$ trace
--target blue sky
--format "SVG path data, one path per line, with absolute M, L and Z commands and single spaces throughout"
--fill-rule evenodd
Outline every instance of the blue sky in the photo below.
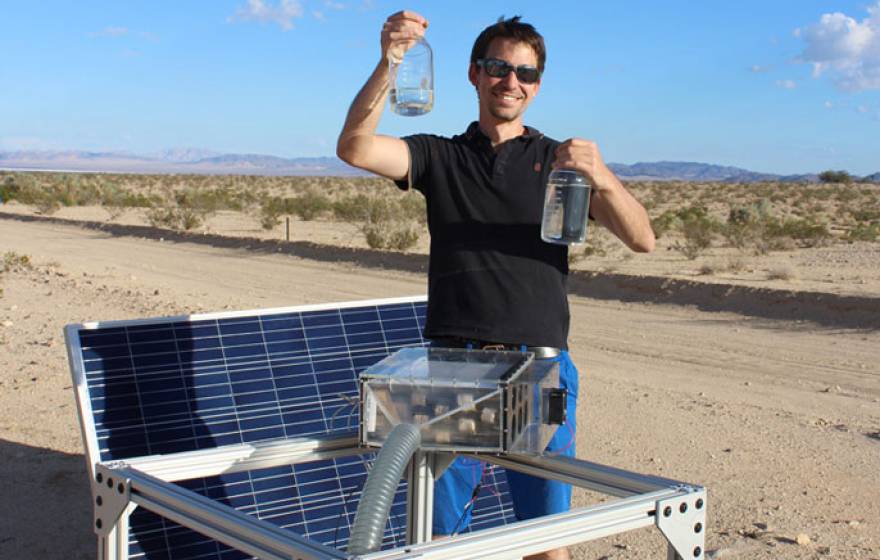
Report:
M 527 114 L 527 123 L 560 140 L 577 135 L 597 141 L 606 160 L 621 163 L 664 160 L 708 162 L 776 173 L 814 172 L 834 168 L 862 174 L 880 171 L 880 1 L 794 0 L 723 2 L 646 1 L 612 2 L 461 1 L 392 3 L 379 0 L 234 0 L 166 2 L 145 2 L 6 2 L 0 8 L 0 150 L 41 149 L 123 150 L 146 154 L 170 148 L 194 147 L 223 152 L 272 154 L 286 157 L 331 155 L 348 106 L 379 58 L 379 31 L 386 16 L 404 7 L 423 13 L 431 22 L 427 35 L 435 54 L 436 104 L 432 114 L 414 119 L 385 113 L 379 131 L 397 135 L 421 132 L 455 135 L 477 116 L 476 97 L 466 78 L 468 54 L 479 31 L 502 15 L 521 15 L 546 37 L 548 60 L 541 91 Z

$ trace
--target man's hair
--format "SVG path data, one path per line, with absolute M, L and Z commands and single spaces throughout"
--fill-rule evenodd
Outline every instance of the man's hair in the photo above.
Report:
M 520 22 L 521 16 L 515 16 L 505 20 L 502 15 L 496 23 L 483 30 L 476 40 L 471 53 L 470 62 L 475 65 L 478 59 L 484 58 L 493 40 L 500 38 L 509 39 L 527 44 L 533 49 L 537 56 L 539 72 L 543 73 L 546 56 L 546 51 L 543 38 L 532 25 Z

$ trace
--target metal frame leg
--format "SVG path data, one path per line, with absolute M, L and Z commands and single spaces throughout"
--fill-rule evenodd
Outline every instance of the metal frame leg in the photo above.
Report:
M 432 535 L 433 489 L 434 484 L 435 454 L 418 451 L 413 455 L 407 470 L 407 544 L 417 544 L 431 541 Z

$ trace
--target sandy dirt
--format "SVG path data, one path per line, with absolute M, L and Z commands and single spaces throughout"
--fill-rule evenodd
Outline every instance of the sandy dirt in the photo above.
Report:
M 750 310 L 703 311 L 695 305 L 658 304 L 647 283 L 642 299 L 572 296 L 572 354 L 582 373 L 577 450 L 581 458 L 644 473 L 657 474 L 706 486 L 709 491 L 709 558 L 790 559 L 799 558 L 880 559 L 880 320 L 849 321 L 845 309 L 835 316 L 802 309 L 805 317 L 824 317 L 823 321 L 772 318 Z M 229 309 L 251 309 L 425 293 L 425 274 L 299 258 L 287 254 L 144 237 L 43 222 L 31 222 L 0 217 L 0 251 L 30 256 L 33 267 L 16 266 L 0 276 L 0 467 L 0 558 L 87 559 L 95 555 L 88 484 L 61 328 L 71 322 L 147 317 Z M 636 559 L 665 557 L 665 542 L 657 530 L 644 529 L 574 547 L 575 559 Z M 858 270 L 868 286 L 877 281 L 876 257 Z M 577 491 L 574 505 L 595 504 L 601 496 Z M 880 298 L 880 289 L 859 290 L 865 304 Z
M 656 250 L 650 254 L 631 253 L 607 231 L 594 225 L 589 233 L 601 253 L 572 262 L 573 270 L 602 273 L 660 277 L 717 284 L 727 284 L 781 290 L 791 290 L 876 297 L 880 296 L 880 243 L 859 242 L 834 244 L 783 251 L 774 251 L 764 255 L 727 247 L 713 246 L 691 261 L 674 248 L 679 239 L 667 235 L 658 240 Z M 275 242 L 307 242 L 353 250 L 367 249 L 363 235 L 354 224 L 323 220 L 303 221 L 294 217 L 270 230 L 263 229 L 256 215 L 240 212 L 220 211 L 208 218 L 204 224 L 192 232 L 193 236 L 218 234 L 231 238 Z M 144 210 L 129 209 L 112 218 L 106 209 L 95 206 L 61 207 L 50 219 L 110 226 L 114 225 L 139 227 L 147 224 Z M 30 206 L 12 203 L 0 206 L 0 215 L 19 216 L 40 218 Z M 429 248 L 429 235 L 424 231 L 415 247 L 408 252 L 413 255 L 427 255 Z

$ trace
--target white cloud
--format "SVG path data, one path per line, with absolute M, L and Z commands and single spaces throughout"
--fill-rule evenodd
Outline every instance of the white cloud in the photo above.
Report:
M 755 65 L 751 66 L 750 71 L 754 73 L 764 73 L 769 71 L 771 67 L 767 66 L 758 65 Z
M 325 0 L 324 4 L 328 9 L 335 10 L 341 10 L 345 9 L 345 4 L 340 3 L 332 0 Z
M 285 31 L 293 29 L 293 20 L 302 18 L 304 13 L 302 2 L 298 0 L 281 0 L 278 5 L 262 0 L 248 0 L 246 6 L 238 9 L 235 14 L 227 20 L 231 22 L 238 21 L 254 21 L 276 23 Z
M 323 21 L 321 22 L 326 21 L 326 17 L 322 11 L 317 10 L 312 10 L 312 15 L 316 20 Z
M 866 114 L 870 112 L 870 108 L 868 106 L 864 105 L 860 105 L 855 108 L 857 112 L 862 114 Z
M 831 101 L 825 101 L 824 103 L 824 107 L 827 109 L 831 109 L 834 108 L 834 103 Z
M 829 75 L 840 89 L 848 91 L 858 91 L 870 89 L 880 89 L 880 0 L 867 8 L 868 16 L 860 22 L 854 18 L 839 12 L 823 14 L 818 23 L 795 30 L 794 34 L 804 40 L 806 45 L 798 60 L 813 65 L 813 76 L 817 78 L 825 74 Z
M 777 80 L 776 85 L 784 89 L 794 89 L 797 87 L 797 83 L 793 80 Z

